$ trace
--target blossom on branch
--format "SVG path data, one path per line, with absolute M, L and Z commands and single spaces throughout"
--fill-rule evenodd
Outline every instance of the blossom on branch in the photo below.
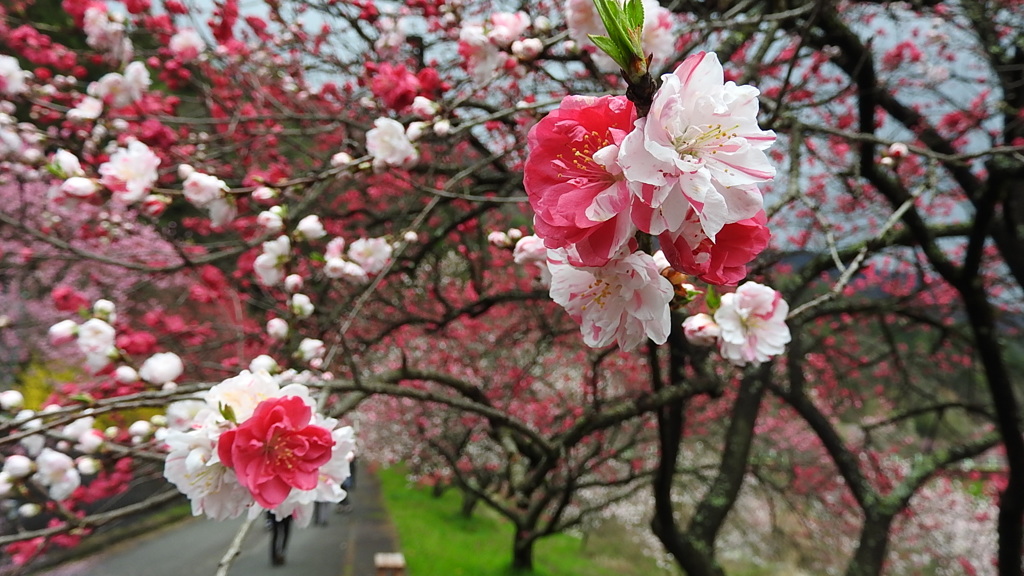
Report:
M 647 219 L 634 219 L 640 229 L 648 233 L 675 232 L 683 223 L 686 213 L 679 210 L 685 201 L 696 210 L 705 233 L 712 242 L 725 225 L 753 217 L 762 209 L 763 201 L 757 184 L 772 180 L 776 172 L 763 151 L 776 139 L 773 131 L 761 131 L 757 124 L 758 90 L 750 85 L 739 86 L 724 80 L 724 72 L 715 54 L 702 52 L 689 57 L 671 74 L 662 76 L 663 84 L 654 97 L 649 116 L 636 120 L 636 129 L 625 138 L 619 151 L 619 162 L 634 192 L 652 211 Z
M 585 343 L 592 347 L 603 347 L 615 342 L 624 350 L 632 350 L 649 338 L 657 344 L 664 343 L 671 329 L 669 304 L 674 294 L 671 283 L 661 275 L 652 257 L 644 252 L 622 253 L 602 267 L 575 267 L 568 263 L 564 251 L 551 249 L 548 253 L 548 266 L 552 274 L 550 292 L 551 298 L 560 305 L 580 324 Z
M 636 116 L 634 106 L 623 96 L 590 97 L 568 96 L 562 100 L 561 104 L 532 128 L 528 136 L 530 154 L 524 167 L 524 185 L 535 213 L 535 230 L 549 249 L 573 248 L 569 259 L 575 266 L 603 266 L 634 234 L 629 208 L 633 197 L 616 161 L 620 145 L 632 127 Z
M 379 118 L 374 121 L 374 128 L 366 132 L 366 145 L 368 154 L 373 158 L 373 166 L 375 170 L 382 170 L 389 167 L 409 168 L 418 161 L 419 154 L 406 135 L 406 131 L 402 124 L 392 119 L 386 118 Z
M 736 292 L 722 295 L 720 308 L 714 313 L 714 320 L 720 328 L 719 350 L 722 356 L 735 365 L 760 364 L 781 353 L 792 337 L 785 321 L 790 308 L 779 292 L 767 286 L 753 282 L 748 282 L 738 287 Z
M 329 430 L 311 424 L 312 411 L 300 397 L 289 396 L 265 400 L 257 406 L 252 416 L 236 428 L 225 431 L 219 438 L 217 452 L 220 461 L 235 471 L 239 484 L 248 489 L 258 504 L 266 508 L 274 508 L 286 499 L 293 488 L 309 491 L 317 486 L 319 468 L 330 460 L 334 441 Z

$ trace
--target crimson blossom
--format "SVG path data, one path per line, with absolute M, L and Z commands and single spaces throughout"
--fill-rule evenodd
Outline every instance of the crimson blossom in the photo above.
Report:
M 264 400 L 257 406 L 251 417 L 236 428 L 225 431 L 220 437 L 217 449 L 221 462 L 234 470 L 239 483 L 248 489 L 260 506 L 271 509 L 281 504 L 291 494 L 291 489 L 311 490 L 317 487 L 319 469 L 331 459 L 334 442 L 330 431 L 320 426 L 310 424 L 313 414 L 311 408 L 298 396 L 287 396 Z
M 589 97 L 568 95 L 561 104 L 532 128 L 528 136 L 530 155 L 524 169 L 524 185 L 535 213 L 535 230 L 548 248 L 574 248 L 568 255 L 570 263 L 581 266 L 604 266 L 635 232 L 630 219 L 629 207 L 632 197 L 615 160 L 619 145 L 631 129 L 636 116 L 634 105 L 622 96 Z

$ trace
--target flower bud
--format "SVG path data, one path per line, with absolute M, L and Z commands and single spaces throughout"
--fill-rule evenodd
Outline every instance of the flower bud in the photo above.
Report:
M 18 454 L 14 454 L 9 456 L 5 459 L 2 471 L 10 476 L 11 478 L 18 479 L 26 477 L 34 471 L 35 467 L 34 462 L 29 458 L 23 455 Z
M 710 346 L 715 344 L 721 332 L 721 329 L 711 316 L 705 313 L 702 313 L 686 318 L 682 324 L 685 336 L 690 343 L 699 346 Z
M 289 327 L 286 321 L 280 318 L 272 318 L 267 323 L 266 330 L 268 335 L 275 340 L 283 340 L 288 336 Z

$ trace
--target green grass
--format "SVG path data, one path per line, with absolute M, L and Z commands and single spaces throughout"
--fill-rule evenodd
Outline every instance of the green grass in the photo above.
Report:
M 407 562 L 409 576 L 494 576 L 510 574 L 513 529 L 511 523 L 482 505 L 478 506 L 472 518 L 466 519 L 459 515 L 460 497 L 456 490 L 449 490 L 440 498 L 433 497 L 428 488 L 409 485 L 400 467 L 379 471 L 385 505 L 399 534 L 401 548 Z M 602 538 L 600 533 L 589 536 L 586 547 L 581 539 L 570 535 L 560 534 L 541 539 L 534 547 L 534 576 L 648 576 L 673 573 L 663 571 L 621 537 Z

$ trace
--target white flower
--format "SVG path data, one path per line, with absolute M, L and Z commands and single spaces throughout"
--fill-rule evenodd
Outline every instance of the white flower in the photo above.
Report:
M 153 384 L 162 384 L 168 382 L 175 381 L 183 372 L 184 368 L 182 360 L 177 354 L 170 352 L 154 354 L 145 361 L 139 371 L 139 376 L 144 380 Z
M 211 224 L 214 228 L 222 227 L 233 220 L 237 215 L 237 207 L 232 197 L 223 197 L 215 199 L 205 206 L 210 218 Z
M 76 468 L 81 475 L 92 475 L 97 473 L 100 468 L 100 464 L 96 459 L 89 457 L 81 457 L 76 460 Z
M 419 157 L 418 152 L 409 140 L 401 123 L 389 118 L 377 118 L 374 123 L 375 127 L 366 133 L 366 145 L 368 153 L 373 159 L 374 170 L 382 170 L 389 166 L 407 168 L 415 164 Z
M 87 454 L 91 454 L 96 452 L 101 447 L 105 441 L 105 437 L 100 430 L 90 429 L 79 435 L 76 441 L 75 449 Z
M 322 359 L 326 353 L 326 349 L 325 344 L 322 340 L 306 338 L 299 343 L 297 354 L 300 360 L 308 362 L 315 360 Z
M 623 350 L 632 350 L 649 338 L 658 344 L 664 343 L 671 328 L 669 304 L 674 294 L 671 283 L 660 275 L 650 255 L 643 252 L 622 255 L 611 260 L 603 267 L 576 268 L 568 264 L 564 251 L 548 250 L 548 263 L 551 273 L 550 296 L 580 324 L 585 343 L 592 347 L 604 347 L 616 341 Z
M 289 300 L 289 308 L 299 319 L 306 318 L 312 315 L 315 310 L 315 308 L 308 296 L 301 294 L 293 294 Z
M 99 117 L 103 109 L 103 103 L 101 99 L 90 96 L 85 96 L 76 106 L 67 112 L 67 118 L 72 121 L 93 120 Z
M 337 258 L 341 258 L 344 254 L 346 243 L 343 237 L 337 237 L 329 241 L 325 249 L 324 255 L 326 259 Z
M 183 184 L 183 193 L 186 199 L 194 205 L 201 208 L 206 207 L 218 199 L 224 196 L 224 192 L 229 189 L 226 183 L 222 180 L 212 175 L 195 171 L 188 175 Z
M 150 435 L 153 431 L 153 426 L 149 421 L 143 420 L 139 420 L 132 423 L 128 428 L 128 432 L 131 436 L 140 437 L 144 437 Z
M 52 157 L 51 162 L 63 173 L 64 177 L 84 176 L 85 174 L 82 168 L 78 157 L 69 151 L 60 148 Z
M 347 165 L 353 161 L 352 156 L 344 152 L 339 152 L 331 156 L 330 165 L 335 168 Z
M 34 503 L 25 503 L 18 507 L 18 513 L 20 517 L 25 518 L 31 518 L 37 516 L 42 510 L 41 505 Z
M 89 431 L 93 430 L 93 426 L 95 422 L 95 418 L 87 415 L 86 417 L 80 418 L 62 428 L 60 435 L 68 439 L 76 440 L 83 434 Z
M 99 299 L 94 303 L 92 312 L 94 317 L 101 319 L 109 323 L 116 321 L 116 305 L 109 300 L 103 299 Z
M 376 274 L 385 268 L 390 262 L 392 251 L 391 245 L 384 238 L 372 238 L 370 239 L 362 238 L 351 243 L 348 252 L 348 258 L 360 265 L 368 274 Z
M 24 397 L 21 392 L 14 390 L 6 390 L 0 393 L 0 409 L 7 411 L 11 411 L 20 410 L 24 404 Z
M 179 31 L 169 40 L 168 47 L 174 55 L 183 61 L 187 62 L 196 59 L 206 48 L 206 44 L 198 33 L 192 29 L 183 29 Z
M 464 23 L 460 31 L 458 51 L 465 61 L 472 79 L 478 84 L 482 84 L 495 76 L 496 72 L 502 70 L 507 57 L 488 37 L 484 32 L 483 27 L 478 24 L 472 24 Z
M 119 148 L 111 155 L 109 160 L 100 166 L 98 170 L 101 177 L 101 183 L 112 191 L 115 197 L 126 204 L 130 204 L 143 199 L 157 181 L 160 159 L 145 144 L 137 140 L 132 140 L 126 148 Z
M 302 289 L 304 282 L 303 277 L 298 274 L 289 274 L 284 280 L 285 290 L 289 292 L 296 292 Z
M 6 499 L 11 497 L 14 492 L 14 486 L 13 479 L 6 473 L 0 471 L 0 499 Z
M 62 320 L 49 328 L 48 333 L 49 342 L 54 345 L 60 345 L 71 342 L 77 334 L 78 330 L 78 324 L 71 320 Z
M 68 179 L 63 182 L 60 187 L 60 191 L 66 195 L 78 198 L 89 198 L 96 194 L 100 189 L 100 185 L 95 181 L 88 178 L 75 176 Z
M 724 225 L 752 217 L 762 209 L 763 199 L 756 184 L 772 180 L 776 172 L 763 151 L 775 140 L 774 132 L 761 130 L 757 125 L 758 90 L 750 85 L 740 86 L 724 81 L 723 69 L 714 53 L 699 53 L 689 57 L 671 74 L 664 75 L 648 116 L 637 120 L 635 129 L 626 136 L 619 149 L 618 160 L 631 189 L 651 211 L 651 215 L 635 223 L 644 233 L 659 234 L 666 231 L 677 233 L 685 223 L 687 203 L 697 211 L 704 232 L 712 242 Z
M 512 43 L 511 51 L 520 61 L 529 61 L 535 59 L 543 50 L 543 43 L 540 39 L 534 38 L 528 38 L 521 40 L 517 40 Z
M 418 241 L 419 237 L 418 233 L 412 230 L 408 230 L 403 235 L 403 240 L 410 243 Z
M 133 368 L 129 366 L 119 366 L 115 371 L 114 376 L 117 381 L 123 383 L 128 383 L 137 382 L 140 378 L 138 372 Z
M 260 203 L 269 203 L 275 199 L 278 194 L 275 189 L 265 186 L 260 186 L 252 191 L 252 198 Z
M 248 368 L 252 372 L 261 372 L 273 373 L 279 371 L 280 367 L 274 359 L 268 355 L 263 354 L 258 356 L 251 361 Z
M 70 497 L 73 491 L 81 485 L 81 479 L 71 457 L 67 455 L 48 448 L 43 448 L 36 460 L 37 472 L 32 477 L 33 481 L 49 489 L 48 494 L 53 500 L 61 501 Z
M 97 318 L 88 320 L 78 327 L 78 335 L 77 342 L 78 346 L 83 353 L 87 355 L 101 354 L 104 355 L 108 354 L 110 350 L 114 348 L 115 336 L 115 330 L 106 322 Z
M 263 253 L 254 260 L 254 271 L 260 284 L 267 286 L 273 286 L 279 283 L 284 277 L 283 265 L 287 262 L 291 249 L 290 239 L 286 236 L 280 236 L 276 239 L 262 243 Z
M 7 474 L 12 478 L 16 479 L 26 477 L 34 471 L 34 465 L 32 460 L 24 455 L 17 454 L 13 454 L 6 457 L 3 467 L 3 472 Z
M 362 267 L 355 263 L 341 258 L 330 258 L 325 261 L 324 274 L 330 278 L 343 279 L 358 284 L 364 284 L 368 282 L 369 278 L 367 272 Z
M 289 329 L 287 322 L 280 318 L 273 318 L 268 320 L 266 328 L 267 333 L 273 340 L 283 340 L 287 337 Z
M 10 96 L 15 96 L 25 91 L 27 87 L 25 80 L 26 73 L 21 68 L 17 59 L 11 56 L 5 55 L 0 55 L 0 93 Z
M 722 356 L 735 365 L 759 364 L 783 352 L 791 337 L 789 329 L 785 322 L 789 309 L 787 302 L 783 300 L 780 293 L 767 286 L 752 282 L 748 282 L 738 287 L 735 293 L 724 294 L 721 298 L 721 305 L 714 315 L 714 319 L 720 327 L 719 350 Z
M 308 215 L 300 220 L 296 226 L 296 230 L 301 236 L 307 240 L 315 240 L 326 236 L 326 232 L 318 216 L 316 215 Z
M 452 126 L 450 121 L 446 119 L 440 119 L 434 123 L 433 127 L 434 133 L 438 136 L 443 137 L 449 134 L 451 130 Z
M 433 118 L 438 112 L 440 108 L 438 104 L 427 98 L 422 96 L 416 96 L 411 106 L 411 112 L 422 119 L 427 120 Z
M 125 84 L 125 88 L 131 101 L 135 102 L 141 99 L 146 89 L 148 89 L 151 83 L 150 75 L 147 69 L 143 63 L 138 60 L 127 65 L 123 73 Z
M 686 339 L 692 344 L 699 346 L 710 346 L 716 343 L 721 332 L 720 327 L 716 324 L 711 316 L 705 313 L 699 313 L 684 320 L 682 325 Z
M 219 416 L 222 406 L 229 407 L 233 413 L 237 422 L 241 423 L 250 417 L 258 404 L 264 400 L 278 396 L 279 386 L 269 374 L 264 372 L 256 372 L 242 371 L 239 375 L 225 380 L 211 388 L 206 394 L 207 405 Z
M 165 461 L 164 476 L 189 498 L 194 516 L 205 514 L 212 519 L 221 520 L 238 517 L 254 502 L 249 492 L 239 484 L 234 472 L 220 463 L 216 456 L 214 431 L 204 428 L 185 432 L 174 430 L 169 432 L 165 441 L 169 451 Z
M 499 231 L 493 231 L 488 234 L 488 241 L 491 245 L 502 248 L 511 246 L 511 240 L 505 232 Z
M 277 232 L 281 230 L 284 225 L 282 217 L 277 212 L 271 211 L 262 211 L 257 217 L 257 223 L 269 232 Z

